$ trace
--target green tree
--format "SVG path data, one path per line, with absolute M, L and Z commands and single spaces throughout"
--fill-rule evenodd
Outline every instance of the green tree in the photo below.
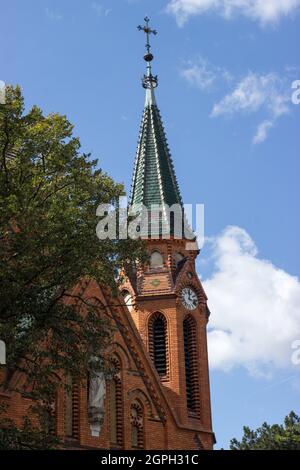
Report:
M 233 438 L 230 442 L 230 449 L 233 450 L 300 450 L 300 417 L 296 415 L 294 411 L 291 411 L 289 415 L 285 417 L 284 423 L 279 425 L 278 424 L 270 425 L 264 423 L 256 430 L 252 430 L 248 427 L 243 427 L 244 434 L 241 441 Z
M 103 315 L 103 309 L 91 299 L 87 301 L 78 293 L 74 299 L 72 288 L 83 278 L 94 279 L 112 288 L 116 288 L 115 278 L 121 267 L 144 259 L 144 248 L 141 242 L 130 240 L 99 240 L 96 235 L 96 209 L 101 202 L 117 206 L 118 197 L 124 194 L 123 186 L 116 183 L 100 169 L 96 169 L 97 162 L 81 152 L 79 139 L 73 136 L 73 127 L 64 115 L 54 114 L 46 116 L 35 105 L 25 114 L 23 97 L 19 88 L 6 87 L 6 103 L 0 106 L 0 337 L 7 344 L 7 371 L 4 386 L 9 386 L 11 373 L 18 370 L 24 373 L 27 381 L 26 386 L 15 390 L 33 399 L 38 406 L 45 435 L 50 435 L 44 411 L 50 410 L 55 392 L 60 385 L 60 376 L 62 372 L 78 379 L 85 376 L 91 355 L 101 358 L 111 335 L 112 327 Z M 20 432 L 15 429 L 10 442 L 12 447 L 22 447 Z M 25 438 L 28 434 L 28 419 L 24 424 Z M 100 365 L 91 367 L 105 368 L 105 360 Z M 34 431 L 30 442 L 36 442 Z M 25 442 L 24 447 L 36 444 Z M 82 313 L 84 308 L 86 313 L 84 319 Z

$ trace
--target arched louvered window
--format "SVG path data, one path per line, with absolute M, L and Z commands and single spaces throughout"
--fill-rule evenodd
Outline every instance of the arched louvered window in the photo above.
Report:
M 66 380 L 67 385 L 65 395 L 65 435 L 70 438 L 77 439 L 79 438 L 79 384 L 73 380 L 71 376 L 68 376 Z
M 143 424 L 144 426 L 143 419 L 143 409 L 139 402 L 136 399 L 131 405 L 130 411 L 131 431 L 131 447 L 140 449 L 144 448 L 144 433 Z
M 167 323 L 166 319 L 164 315 L 160 313 L 154 313 L 150 319 L 149 326 L 149 352 L 158 373 L 161 377 L 167 379 L 168 375 L 168 362 L 167 339 Z
M 121 447 L 123 444 L 123 404 L 122 391 L 121 372 L 121 368 L 119 359 L 115 356 L 112 360 L 114 371 L 113 377 L 110 382 L 109 387 L 109 401 L 110 423 L 110 441 L 112 447 Z
M 150 257 L 150 267 L 153 268 L 158 268 L 163 267 L 163 258 L 160 252 L 158 251 L 153 251 Z
M 199 414 L 199 391 L 198 368 L 197 345 L 197 335 L 196 322 L 194 318 L 189 314 L 184 320 L 183 324 L 184 342 L 185 364 L 186 385 L 187 407 L 189 411 L 198 416 Z

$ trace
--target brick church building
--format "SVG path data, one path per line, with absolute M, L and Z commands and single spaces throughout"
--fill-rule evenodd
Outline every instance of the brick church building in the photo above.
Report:
M 210 313 L 207 304 L 207 298 L 195 269 L 195 259 L 200 252 L 184 238 L 175 238 L 172 228 L 170 238 L 163 237 L 160 228 L 156 236 L 146 240 L 150 261 L 149 266 L 127 276 L 120 288 L 119 298 L 113 297 L 108 288 L 93 281 L 84 281 L 74 289 L 87 298 L 95 298 L 102 304 L 116 327 L 110 353 L 115 372 L 112 378 L 101 383 L 102 391 L 101 399 L 103 419 L 100 426 L 94 426 L 89 415 L 89 388 L 78 383 L 70 384 L 71 392 L 59 391 L 55 405 L 56 433 L 68 448 L 91 449 L 212 449 L 215 440 L 212 428 L 207 343 L 207 325 Z M 146 26 L 140 27 L 147 35 L 147 52 L 144 58 L 147 64 L 147 72 L 143 79 L 146 97 L 140 132 L 131 190 L 131 204 L 136 207 L 142 204 L 148 208 L 153 204 L 183 205 L 154 91 L 157 85 L 157 77 L 152 75 L 151 64 L 153 57 L 150 50 L 149 35 L 151 31 L 146 17 Z M 0 398 L 9 404 L 9 413 L 19 423 L 28 405 L 18 394 L 4 394 L 0 391 Z M 16 381 L 22 378 L 14 377 Z

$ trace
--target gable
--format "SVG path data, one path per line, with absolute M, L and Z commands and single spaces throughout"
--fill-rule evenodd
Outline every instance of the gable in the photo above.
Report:
M 139 377 L 140 383 L 138 390 L 142 391 L 148 402 L 151 403 L 152 414 L 152 418 L 158 419 L 162 422 L 166 422 L 166 400 L 158 376 L 152 365 L 150 358 L 145 350 L 141 339 L 122 296 L 120 294 L 114 297 L 108 288 L 101 287 L 96 281 L 89 281 L 86 285 L 83 292 L 84 297 L 98 299 L 104 307 L 105 312 L 113 321 L 117 328 L 114 337 L 114 342 L 110 347 L 110 353 L 117 352 L 122 359 L 122 364 L 129 376 Z M 128 391 L 132 396 L 132 390 Z

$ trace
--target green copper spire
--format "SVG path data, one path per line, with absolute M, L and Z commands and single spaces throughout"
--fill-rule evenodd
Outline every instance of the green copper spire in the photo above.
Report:
M 146 16 L 145 21 L 145 26 L 139 26 L 138 29 L 145 32 L 147 39 L 146 48 L 147 52 L 143 58 L 147 63 L 147 71 L 142 80 L 142 84 L 146 91 L 146 98 L 140 131 L 131 190 L 131 205 L 138 205 L 143 204 L 150 209 L 152 204 L 167 204 L 171 206 L 176 203 L 182 206 L 182 202 L 166 137 L 159 110 L 156 104 L 154 90 L 158 84 L 157 76 L 152 76 L 151 64 L 153 57 L 149 40 L 150 33 L 157 34 L 157 32 L 149 27 L 149 20 Z

